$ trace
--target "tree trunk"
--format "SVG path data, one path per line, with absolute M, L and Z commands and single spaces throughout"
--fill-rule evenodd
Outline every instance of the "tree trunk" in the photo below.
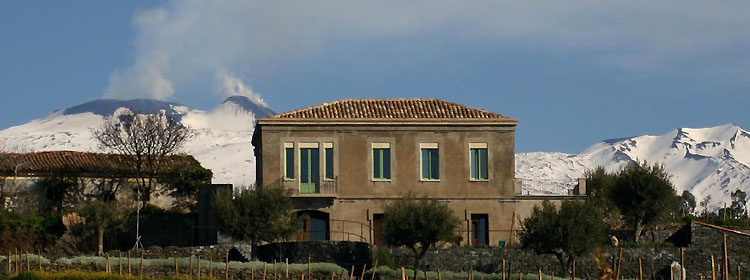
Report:
M 104 230 L 105 230 L 104 227 L 99 227 L 97 231 L 98 231 L 98 255 L 101 256 L 105 253 L 103 253 L 103 248 Z
M 560 263 L 562 270 L 566 275 L 570 275 L 570 266 L 571 268 L 573 258 L 564 253 L 555 253 L 555 254 L 557 258 Z
M 642 222 L 638 221 L 635 226 L 635 233 L 634 240 L 636 244 L 639 243 L 641 234 L 642 234 L 643 228 Z

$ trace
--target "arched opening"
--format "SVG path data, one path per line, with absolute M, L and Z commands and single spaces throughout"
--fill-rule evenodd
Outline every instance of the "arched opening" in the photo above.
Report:
M 302 224 L 303 228 L 302 229 L 301 240 L 317 241 L 326 240 L 330 240 L 330 223 L 329 214 L 324 212 L 312 210 L 306 210 L 297 212 L 298 216 L 302 219 L 303 223 Z

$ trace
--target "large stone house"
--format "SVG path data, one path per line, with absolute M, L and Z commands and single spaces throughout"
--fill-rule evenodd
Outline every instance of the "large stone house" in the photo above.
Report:
M 463 222 L 461 234 L 465 245 L 480 246 L 495 246 L 518 241 L 514 234 L 519 228 L 519 219 L 528 215 L 532 207 L 546 198 L 559 199 L 572 196 L 545 197 L 522 195 L 521 182 L 514 176 L 514 136 L 517 120 L 503 115 L 437 99 L 351 99 L 327 103 L 279 114 L 258 120 L 253 138 L 257 163 L 257 180 L 259 185 L 283 187 L 291 191 L 296 212 L 304 218 L 304 232 L 298 238 L 308 240 L 348 240 L 368 242 L 378 245 L 383 243 L 384 204 L 409 194 L 439 200 L 447 204 Z

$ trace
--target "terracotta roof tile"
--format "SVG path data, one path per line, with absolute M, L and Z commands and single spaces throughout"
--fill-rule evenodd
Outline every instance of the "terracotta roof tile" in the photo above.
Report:
M 270 119 L 380 119 L 415 120 L 444 119 L 471 120 L 495 120 L 516 121 L 511 118 L 503 115 L 438 99 L 346 99 L 317 105 L 271 116 Z
M 130 170 L 127 166 L 129 163 L 123 155 L 114 154 L 79 152 L 71 151 L 44 151 L 46 152 L 23 153 L 0 153 L 0 173 L 5 174 L 21 174 L 25 175 L 34 174 L 46 174 L 58 172 L 69 172 L 83 174 L 94 177 L 99 176 L 109 177 L 116 173 L 125 174 Z M 177 155 L 168 157 L 168 168 L 191 160 L 191 156 Z

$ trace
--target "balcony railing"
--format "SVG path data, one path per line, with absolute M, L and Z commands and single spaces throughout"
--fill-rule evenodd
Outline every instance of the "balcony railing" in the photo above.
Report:
M 338 178 L 336 177 L 332 179 L 322 179 L 316 184 L 310 184 L 300 185 L 298 178 L 293 180 L 281 178 L 268 186 L 274 187 L 280 187 L 290 192 L 293 197 L 336 197 L 338 194 Z

